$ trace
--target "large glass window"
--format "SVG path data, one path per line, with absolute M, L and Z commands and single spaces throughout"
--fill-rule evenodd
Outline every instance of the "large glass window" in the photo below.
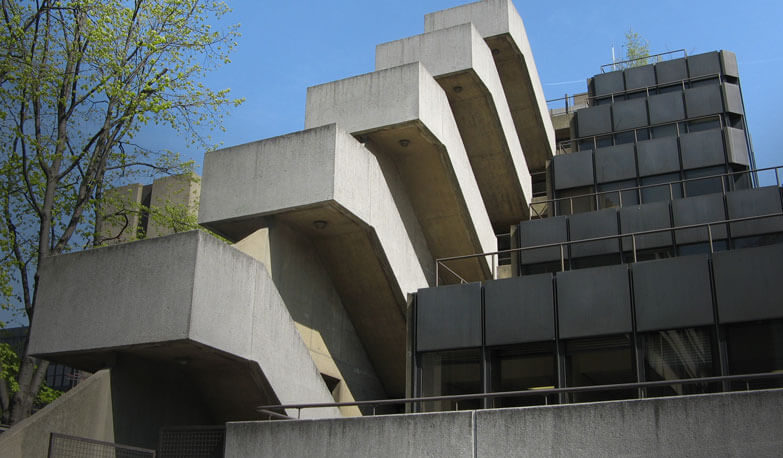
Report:
M 560 191 L 557 192 L 557 215 L 567 215 L 595 210 L 595 200 L 594 189 L 591 185 L 585 187 L 573 188 Z
M 783 372 L 783 320 L 771 320 L 758 322 L 730 325 L 726 327 L 726 334 L 729 370 L 731 374 L 743 374 L 773 372 Z M 762 388 L 783 387 L 783 380 L 778 379 L 773 381 L 758 381 L 749 383 L 749 388 Z M 743 388 L 746 384 L 742 383 L 737 386 Z
M 635 205 L 639 204 L 638 197 L 638 189 L 631 189 L 624 191 L 618 191 L 623 189 L 634 188 L 637 184 L 635 180 L 621 181 L 601 184 L 597 187 L 601 193 L 599 196 L 599 208 L 608 208 Z
M 554 344 L 550 342 L 517 345 L 512 347 L 498 348 L 490 351 L 490 372 L 491 388 L 492 392 L 548 389 L 556 387 L 556 368 L 554 352 Z M 492 407 L 503 407 L 536 405 L 555 402 L 556 396 L 550 394 L 547 398 L 540 396 L 522 396 L 506 398 L 495 398 L 492 402 Z
M 682 197 L 681 183 L 677 182 L 680 178 L 679 173 L 670 173 L 668 174 L 657 175 L 642 178 L 641 182 L 643 186 L 649 186 L 641 189 L 642 199 L 642 203 L 648 203 L 662 201 L 667 201 L 671 198 L 677 199 Z
M 711 328 L 688 328 L 684 329 L 650 332 L 639 335 L 641 346 L 646 381 L 671 380 L 708 377 L 719 375 L 718 357 Z M 714 384 L 710 387 L 706 384 L 686 384 L 647 388 L 647 395 L 652 396 L 664 396 L 703 393 L 715 390 L 719 387 Z
M 636 378 L 631 335 L 621 335 L 608 337 L 577 339 L 566 342 L 566 365 L 567 383 L 568 387 L 630 383 L 637 382 Z M 574 393 L 570 395 L 572 402 L 584 402 L 632 398 L 636 397 L 636 389 L 616 390 Z
M 421 397 L 482 393 L 481 374 L 481 356 L 480 349 L 466 349 L 423 353 L 420 356 L 421 378 Z M 458 406 L 460 410 L 469 409 L 479 409 L 482 404 L 480 399 L 460 401 L 458 404 L 454 401 L 434 401 L 422 403 L 422 411 L 438 411 L 455 410 Z
M 720 193 L 727 189 L 722 183 L 723 177 L 718 177 L 699 179 L 694 178 L 705 177 L 716 175 L 720 175 L 725 173 L 724 167 L 719 166 L 717 167 L 710 167 L 691 170 L 685 172 L 686 180 L 685 185 L 687 196 L 691 197 L 708 194 L 716 193 Z

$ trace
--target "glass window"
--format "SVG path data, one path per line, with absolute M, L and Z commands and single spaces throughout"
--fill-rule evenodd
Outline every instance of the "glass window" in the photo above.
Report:
M 622 144 L 633 143 L 635 139 L 634 131 L 628 131 L 615 134 L 615 144 L 618 145 Z
M 647 381 L 670 380 L 708 377 L 720 374 L 716 349 L 712 332 L 710 328 L 688 328 L 686 329 L 659 331 L 640 334 L 645 377 Z M 710 387 L 705 384 L 686 384 L 647 388 L 647 394 L 651 396 L 664 396 L 703 393 L 718 390 L 717 383 Z
M 689 86 L 693 88 L 698 87 L 716 85 L 720 83 L 720 78 L 716 76 L 714 77 L 690 81 Z
M 585 139 L 579 141 L 579 151 L 593 150 L 595 145 L 594 140 L 591 136 L 591 138 Z
M 421 397 L 482 393 L 480 349 L 466 349 L 464 350 L 457 350 L 421 353 L 420 357 L 421 379 Z M 422 403 L 422 411 L 438 411 L 455 410 L 458 404 L 453 401 L 433 401 Z M 481 407 L 482 403 L 480 399 L 460 401 L 458 405 L 459 409 L 477 409 Z
M 554 351 L 554 344 L 550 342 L 540 342 L 490 350 L 490 368 L 491 392 L 506 391 L 536 390 L 556 388 L 556 367 Z M 546 400 L 544 396 L 522 396 L 506 398 L 496 398 L 491 402 L 493 407 L 506 407 L 536 405 L 555 402 L 557 396 L 549 395 Z
M 750 172 L 748 172 L 746 167 L 732 165 L 732 172 L 739 172 L 741 173 L 736 173 L 731 176 L 732 188 L 734 190 L 749 189 L 752 187 L 751 183 L 751 179 Z
M 586 187 L 573 188 L 557 192 L 557 198 L 556 207 L 557 215 L 567 215 L 595 210 L 595 200 L 594 189 L 591 185 Z
M 668 124 L 656 126 L 651 128 L 653 138 L 659 138 L 666 137 L 677 136 L 678 133 L 676 124 Z
M 598 137 L 596 141 L 597 143 L 598 148 L 612 146 L 613 142 L 612 135 L 607 135 L 609 136 L 604 136 Z
M 657 91 L 659 94 L 675 92 L 680 92 L 682 89 L 682 84 L 678 83 L 674 85 L 658 87 Z
M 768 321 L 728 325 L 726 331 L 728 362 L 730 375 L 772 372 L 783 372 L 783 320 L 772 320 Z M 764 388 L 783 387 L 783 380 L 759 381 L 749 383 L 750 388 Z M 738 388 L 745 388 L 745 383 L 738 383 Z
M 696 243 L 677 246 L 677 250 L 678 256 L 683 256 L 699 254 L 710 254 L 710 246 L 709 242 L 702 242 L 700 243 Z M 725 240 L 713 240 L 712 248 L 714 252 L 723 251 L 728 250 L 728 242 Z M 713 225 L 713 229 L 717 229 L 718 225 Z
M 696 132 L 720 128 L 721 126 L 719 118 L 716 117 L 712 118 L 701 119 L 697 120 L 688 122 L 688 132 Z
M 636 377 L 633 359 L 632 343 L 630 335 L 617 336 L 571 340 L 566 343 L 566 365 L 567 383 L 568 387 L 629 383 L 636 382 Z M 570 395 L 573 402 L 586 402 L 617 399 L 636 398 L 636 389 L 624 389 L 607 391 L 574 393 Z
M 694 179 L 696 178 L 724 174 L 725 170 L 724 167 L 719 166 L 717 167 L 709 167 L 685 171 L 685 176 L 686 180 L 685 185 L 686 195 L 689 197 L 715 193 L 722 193 L 724 189 L 722 182 L 723 178 L 718 177 L 699 179 Z
M 601 193 L 599 196 L 599 209 L 635 205 L 639 204 L 638 197 L 638 192 L 635 188 L 625 191 L 618 191 L 623 189 L 634 188 L 637 184 L 635 180 L 627 180 L 609 183 L 600 184 L 598 188 Z
M 677 172 L 641 178 L 641 184 L 648 187 L 641 188 L 642 199 L 642 203 L 648 203 L 662 201 L 668 201 L 672 197 L 676 199 L 682 197 L 681 183 L 672 183 L 680 180 L 680 176 Z M 659 184 L 661 186 L 653 186 Z

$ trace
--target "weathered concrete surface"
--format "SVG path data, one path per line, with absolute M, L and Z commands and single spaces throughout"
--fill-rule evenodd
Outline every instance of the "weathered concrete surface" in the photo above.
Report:
M 227 423 L 225 458 L 272 457 L 303 457 L 320 456 L 343 457 L 456 457 L 473 457 L 472 412 L 452 412 L 446 413 L 411 415 L 396 415 L 335 420 L 331 421 L 263 422 Z
M 381 456 L 564 457 L 632 457 L 686 456 L 694 457 L 734 456 L 777 457 L 783 449 L 782 427 L 783 389 L 556 406 L 358 418 L 354 419 L 227 423 L 226 457 L 303 456 Z
M 165 211 L 169 209 L 179 210 L 186 209 L 194 214 L 197 213 L 201 186 L 199 177 L 194 174 L 184 174 L 161 178 L 154 181 L 152 185 L 150 200 L 150 208 L 154 211 Z M 175 232 L 174 228 L 151 216 L 147 222 L 147 238 L 172 234 Z
M 110 374 L 108 370 L 103 370 L 94 374 L 30 417 L 20 422 L 0 436 L 0 457 L 33 458 L 47 458 L 50 433 L 54 432 L 110 442 L 115 440 L 114 431 Z
M 108 190 L 104 194 L 104 200 L 102 201 L 101 212 L 103 216 L 98 218 L 96 231 L 103 240 L 103 243 L 120 243 L 135 240 L 140 227 L 140 207 L 143 201 L 145 186 L 141 184 L 131 184 Z
M 456 26 L 376 46 L 376 71 L 420 61 L 440 84 L 448 98 L 490 219 L 496 232 L 505 234 L 510 226 L 528 217 L 528 204 L 532 197 L 530 175 L 499 76 L 489 48 L 471 23 Z
M 49 258 L 42 263 L 38 304 L 32 325 L 29 349 L 31 353 L 78 368 L 93 371 L 113 364 L 126 354 L 148 360 L 188 366 L 195 369 L 193 382 L 212 389 L 203 398 L 213 401 L 212 410 L 218 418 L 260 418 L 254 411 L 254 405 L 272 402 L 330 402 L 332 398 L 310 357 L 287 310 L 263 266 L 254 259 L 199 230 Z M 340 416 L 335 408 L 313 413 L 317 416 Z
M 333 317 L 324 314 L 329 305 L 306 305 L 322 294 L 328 297 L 329 285 L 314 291 L 309 276 L 292 269 L 284 273 L 274 265 L 289 257 L 291 250 L 302 250 L 284 234 L 284 227 L 290 227 L 308 241 L 310 260 L 302 259 L 301 269 L 307 269 L 307 262 L 319 264 L 311 255 L 317 252 L 340 297 L 338 309 L 344 307 L 389 395 L 401 396 L 404 392 L 405 310 L 406 293 L 434 281 L 433 258 L 400 177 L 393 167 L 382 167 L 383 158 L 379 159 L 348 134 L 332 124 L 326 126 L 209 153 L 205 159 L 200 223 L 233 237 L 241 236 L 248 228 L 270 226 L 270 241 L 260 243 L 269 246 L 270 254 L 255 253 L 272 261 L 272 276 L 296 321 L 320 332 L 333 343 L 341 340 L 331 330 Z M 312 300 L 303 298 L 301 292 L 309 290 Z M 324 308 L 313 315 L 304 310 L 314 311 L 318 307 Z M 326 223 L 323 228 L 316 227 L 315 221 Z
M 302 337 L 319 372 L 340 381 L 331 391 L 337 402 L 383 398 L 387 395 L 383 386 L 334 284 L 313 240 L 285 223 L 270 217 L 269 226 L 257 231 L 234 245 L 238 249 L 262 261 L 267 268 Z M 358 407 L 340 407 L 343 416 L 355 416 L 360 414 Z
M 398 171 L 424 233 L 432 256 L 441 257 L 495 251 L 497 244 L 492 227 L 444 91 L 420 63 L 414 63 L 308 88 L 305 127 L 311 128 L 336 122 L 340 127 L 363 141 L 368 149 L 381 156 Z M 454 269 L 466 278 L 489 278 L 492 271 L 487 259 L 473 259 L 454 264 Z M 385 173 L 389 169 L 381 163 Z
M 586 404 L 545 408 L 512 409 L 477 412 L 477 457 L 545 457 L 605 457 L 609 456 L 644 457 L 677 456 L 699 457 L 734 456 L 772 457 L 779 456 L 783 447 L 783 418 L 780 413 L 783 408 L 783 390 L 745 392 Z
M 461 24 L 473 23 L 487 43 L 492 51 L 519 137 L 531 171 L 540 171 L 545 169 L 546 161 L 551 159 L 554 150 L 555 134 L 549 115 L 544 94 L 523 22 L 511 0 L 484 0 L 425 15 L 425 32 L 431 32 Z

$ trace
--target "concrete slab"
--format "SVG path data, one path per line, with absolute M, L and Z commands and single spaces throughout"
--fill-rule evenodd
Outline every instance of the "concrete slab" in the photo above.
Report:
M 369 150 L 382 157 L 381 164 L 384 171 L 392 168 L 399 173 L 431 252 L 436 257 L 441 257 L 495 251 L 497 242 L 445 93 L 425 68 L 419 62 L 308 88 L 305 127 L 310 128 L 337 122 L 345 130 L 363 141 Z M 474 259 L 452 264 L 452 268 L 465 278 L 484 279 L 491 277 L 491 267 L 487 259 Z
M 206 402 L 212 401 L 213 411 L 221 418 L 259 418 L 253 406 L 270 402 L 330 402 L 332 398 L 310 357 L 287 310 L 263 266 L 257 261 L 200 230 L 163 237 L 48 258 L 42 263 L 36 315 L 32 323 L 29 351 L 35 355 L 90 371 L 117 365 L 128 359 L 184 366 L 192 371 L 192 383 L 207 388 Z M 340 416 L 336 408 L 313 413 L 315 417 Z
M 531 178 L 497 70 L 489 48 L 472 24 L 465 24 L 379 45 L 376 49 L 376 71 L 420 61 L 440 84 L 448 98 L 488 213 L 496 233 L 506 233 L 511 225 L 529 217 L 528 205 L 532 197 Z
M 382 167 L 383 157 L 378 158 L 347 133 L 333 124 L 301 132 L 208 153 L 205 158 L 200 223 L 234 238 L 242 233 L 233 231 L 235 223 L 241 219 L 243 227 L 270 227 L 269 244 L 276 244 L 276 251 L 266 255 L 272 260 L 272 276 L 282 293 L 301 296 L 296 290 L 313 288 L 310 275 L 288 288 L 281 283 L 290 283 L 291 277 L 277 276 L 274 257 L 290 258 L 297 243 L 282 240 L 284 225 L 310 239 L 338 292 L 342 303 L 388 393 L 398 395 L 404 394 L 405 368 L 405 321 L 406 293 L 434 283 L 434 261 L 402 181 L 392 164 Z M 309 312 L 299 314 L 294 310 L 302 298 L 286 302 L 295 319 L 323 333 L 329 332 L 321 327 L 330 317 L 315 319 L 316 308 L 308 307 Z
M 531 172 L 544 171 L 547 160 L 551 159 L 555 148 L 555 134 L 546 104 L 546 101 L 523 22 L 511 0 L 484 0 L 425 15 L 425 32 L 430 32 L 472 22 L 490 47 L 500 76 L 516 128 Z

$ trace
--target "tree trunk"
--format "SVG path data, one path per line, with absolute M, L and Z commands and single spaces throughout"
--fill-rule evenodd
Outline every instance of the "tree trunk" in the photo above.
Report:
M 10 425 L 15 424 L 31 415 L 34 402 L 45 376 L 49 363 L 48 361 L 37 359 L 26 355 L 20 362 L 19 379 L 19 390 L 14 396 L 11 404 Z

